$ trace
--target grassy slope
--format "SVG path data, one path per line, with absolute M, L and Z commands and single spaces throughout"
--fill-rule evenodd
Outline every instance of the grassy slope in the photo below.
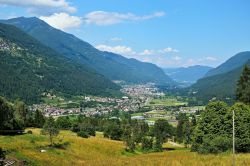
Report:
M 40 133 L 39 129 L 32 129 L 34 135 L 5 136 L 0 136 L 0 146 L 12 152 L 7 156 L 16 158 L 29 160 L 31 165 L 189 165 L 196 166 L 208 165 L 206 166 L 215 165 L 231 165 L 231 156 L 227 154 L 215 155 L 200 155 L 184 149 L 158 153 L 141 154 L 129 156 L 122 154 L 124 147 L 123 143 L 118 141 L 114 141 L 102 138 L 99 136 L 93 138 L 85 139 L 77 137 L 74 133 L 67 131 L 62 131 L 58 139 L 63 139 L 71 144 L 65 149 L 50 149 L 45 153 L 39 153 L 39 147 L 47 146 L 48 142 L 46 137 L 39 134 Z M 238 154 L 236 157 L 236 161 L 237 165 L 250 165 L 250 154 Z M 31 143 L 31 139 L 35 141 L 35 143 Z

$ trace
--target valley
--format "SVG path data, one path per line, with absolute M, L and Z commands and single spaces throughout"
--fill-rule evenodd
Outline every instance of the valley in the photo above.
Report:
M 231 1 L 225 0 L 183 1 L 169 0 L 143 1 L 109 1 L 37 0 L 0 0 L 0 166 L 132 166 L 250 166 L 250 32 L 249 11 L 250 1 L 246 0 Z

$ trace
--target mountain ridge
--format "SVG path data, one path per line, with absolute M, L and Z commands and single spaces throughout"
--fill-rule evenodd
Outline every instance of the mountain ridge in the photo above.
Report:
M 0 69 L 0 75 L 2 79 L 0 81 L 0 95 L 5 96 L 10 99 L 14 100 L 19 98 L 28 103 L 33 103 L 41 101 L 41 94 L 45 91 L 52 91 L 58 93 L 62 93 L 66 95 L 82 95 L 86 94 L 107 96 L 115 93 L 119 94 L 120 87 L 110 81 L 103 76 L 92 69 L 76 63 L 72 63 L 71 59 L 62 56 L 50 48 L 41 44 L 41 43 L 29 35 L 14 26 L 0 23 L 0 35 L 1 43 L 0 52 L 1 56 Z
M 220 74 L 226 73 L 231 71 L 239 67 L 240 67 L 246 63 L 250 58 L 250 51 L 242 51 L 244 52 L 240 52 L 233 56 L 217 67 L 209 71 L 205 76 L 206 77 L 207 77 Z
M 78 38 L 73 35 L 54 28 L 48 24 L 41 20 L 35 17 L 31 18 L 19 17 L 21 18 L 17 18 L 6 20 L 0 20 L 0 22 L 13 25 L 21 29 L 49 47 L 50 47 L 61 54 L 73 60 L 89 66 L 89 67 L 95 69 L 99 73 L 112 80 L 123 80 L 127 82 L 134 83 L 140 83 L 153 82 L 159 84 L 172 84 L 175 82 L 166 75 L 157 67 L 158 74 L 155 74 L 156 71 L 146 70 L 150 73 L 143 73 L 143 69 L 141 69 L 139 74 L 145 76 L 143 77 L 138 76 L 136 77 L 132 74 L 133 70 L 126 65 L 119 63 L 111 59 L 105 58 L 103 51 L 98 50 L 88 43 Z M 151 76 L 154 75 L 154 77 Z M 154 78 L 157 77 L 157 79 Z
M 216 75 L 206 76 L 198 80 L 195 84 L 190 87 L 190 91 L 195 92 L 195 96 L 207 102 L 213 98 L 219 99 L 221 100 L 232 101 L 235 99 L 235 95 L 237 82 L 241 74 L 242 70 L 245 65 L 250 66 L 250 55 L 250 51 L 244 51 L 246 52 L 241 52 L 235 55 L 237 57 L 243 53 L 245 57 L 249 57 L 249 59 L 244 63 L 237 64 L 231 67 L 233 69 L 226 72 L 217 74 Z M 229 59 L 230 60 L 235 59 L 235 57 L 234 56 Z M 221 65 L 225 65 L 227 61 Z M 235 67 L 235 66 L 240 66 L 236 68 Z M 220 67 L 221 66 L 217 67 L 220 68 Z
M 187 86 L 192 84 L 196 82 L 196 81 L 204 76 L 209 70 L 213 69 L 212 67 L 199 65 L 195 65 L 195 66 L 184 67 L 172 68 L 163 68 L 163 71 L 171 78 L 175 81 L 179 83 L 183 84 Z

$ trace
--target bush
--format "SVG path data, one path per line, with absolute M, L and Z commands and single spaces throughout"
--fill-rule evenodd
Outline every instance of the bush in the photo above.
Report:
M 4 165 L 4 162 L 6 153 L 1 147 L 0 149 L 0 165 Z
M 145 151 L 149 150 L 153 148 L 153 139 L 149 137 L 143 137 L 142 140 L 142 144 L 141 144 L 143 152 L 144 151 Z
M 203 143 L 202 146 L 199 147 L 198 152 L 201 153 L 215 153 L 215 154 L 228 151 L 229 149 L 230 151 L 231 145 L 231 140 L 229 138 L 221 136 L 218 136 L 213 139 L 212 140 L 208 138 L 205 138 Z
M 77 134 L 77 136 L 84 138 L 89 138 L 90 135 L 86 132 L 84 131 L 79 131 Z
M 30 129 L 29 131 L 28 129 L 27 134 L 33 134 L 33 133 Z

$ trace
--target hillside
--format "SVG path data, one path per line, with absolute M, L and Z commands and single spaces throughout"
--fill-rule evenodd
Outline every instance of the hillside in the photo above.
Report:
M 64 32 L 54 28 L 49 25 L 43 21 L 37 18 L 27 18 L 22 17 L 14 19 L 0 21 L 5 23 L 14 25 L 21 29 L 35 38 L 44 44 L 50 47 L 65 56 L 71 59 L 86 65 L 94 69 L 108 78 L 112 80 L 123 80 L 130 83 L 139 83 L 152 82 L 160 84 L 172 84 L 173 82 L 170 78 L 163 73 L 161 69 L 156 66 L 152 67 L 152 65 L 147 65 L 142 62 L 137 61 L 138 69 L 136 73 L 134 73 L 134 68 L 127 65 L 111 58 L 106 58 L 103 52 L 98 50 L 92 46 L 88 43 L 81 40 L 73 35 Z
M 51 91 L 65 96 L 90 94 L 95 95 L 111 95 L 115 93 L 119 93 L 119 87 L 103 76 L 97 73 L 93 70 L 80 64 L 74 63 L 69 59 L 62 56 L 48 47 L 43 45 L 38 41 L 12 25 L 0 24 L 0 54 L 1 58 L 0 65 L 0 78 L 5 78 L 0 80 L 0 95 L 12 100 L 19 99 L 23 100 L 28 103 L 35 103 L 40 101 L 41 95 L 44 91 Z
M 235 69 L 226 73 L 216 75 L 208 77 L 203 78 L 199 80 L 192 86 L 191 86 L 190 90 L 197 93 L 193 94 L 200 99 L 206 102 L 210 100 L 215 97 L 218 99 L 224 100 L 230 102 L 235 98 L 236 86 L 244 65 L 246 64 L 246 65 L 250 66 L 250 60 L 242 66 Z
M 250 51 L 244 51 L 246 52 L 241 52 L 235 55 L 222 64 L 216 68 L 209 71 L 205 76 L 206 77 L 207 77 L 220 74 L 225 73 L 226 73 L 242 66 L 250 59 Z
M 175 81 L 179 83 L 181 83 L 185 85 L 190 85 L 194 83 L 199 79 L 203 77 L 209 70 L 213 69 L 212 67 L 196 65 L 196 66 L 185 67 L 175 68 L 164 68 L 163 71 L 171 78 Z
M 190 152 L 189 149 L 182 148 L 169 144 L 165 144 L 166 148 L 172 149 L 171 151 L 167 151 L 155 153 L 150 153 L 140 154 L 136 153 L 132 154 L 124 151 L 124 144 L 120 141 L 115 141 L 103 138 L 101 133 L 98 133 L 96 137 L 92 137 L 88 139 L 77 137 L 76 134 L 69 131 L 61 131 L 56 141 L 57 143 L 62 137 L 64 145 L 60 148 L 51 148 L 47 147 L 48 143 L 48 139 L 45 135 L 40 135 L 40 129 L 27 129 L 32 131 L 34 133 L 14 136 L 0 136 L 0 146 L 3 148 L 8 150 L 8 157 L 17 160 L 16 164 L 21 161 L 26 161 L 26 164 L 31 165 L 89 165 L 93 166 L 106 165 L 114 166 L 133 165 L 184 165 L 189 166 L 198 165 L 202 166 L 204 165 L 208 166 L 219 165 L 229 165 L 232 163 L 230 154 L 223 154 L 211 155 L 213 154 L 202 155 L 194 152 Z M 249 165 L 250 161 L 250 154 L 236 154 L 236 163 L 239 165 Z M 39 151 L 44 148 L 47 152 L 42 153 Z
M 136 82 L 138 80 L 143 80 L 143 82 L 153 82 L 160 83 L 164 82 L 172 84 L 176 84 L 172 80 L 167 78 L 165 74 L 160 68 L 155 65 L 151 63 L 143 63 L 137 60 L 132 58 L 130 59 L 124 57 L 120 55 L 109 52 L 103 52 L 104 57 L 107 59 L 111 60 L 120 64 L 126 66 L 126 68 L 130 70 L 130 73 L 128 73 L 124 71 L 124 74 L 130 74 L 124 77 L 129 77 L 129 75 L 132 75 L 132 82 Z M 112 76 L 115 77 L 117 76 Z M 117 79 L 119 78 L 118 76 Z

